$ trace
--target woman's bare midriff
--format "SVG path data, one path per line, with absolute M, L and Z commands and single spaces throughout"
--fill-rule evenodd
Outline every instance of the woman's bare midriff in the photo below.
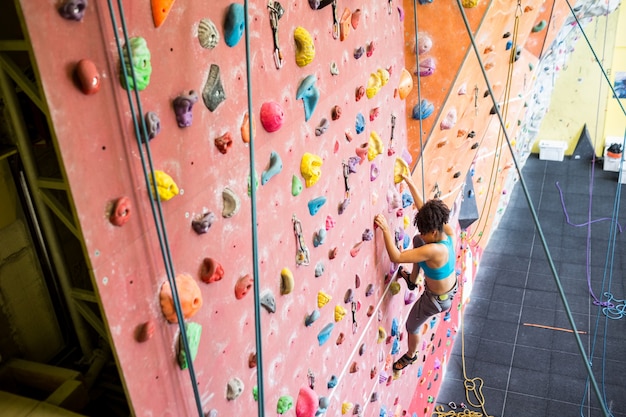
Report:
M 450 276 L 441 280 L 435 280 L 425 277 L 426 285 L 428 287 L 429 291 L 436 295 L 441 295 L 446 293 L 451 290 L 454 286 L 456 282 L 456 274 L 454 271 Z

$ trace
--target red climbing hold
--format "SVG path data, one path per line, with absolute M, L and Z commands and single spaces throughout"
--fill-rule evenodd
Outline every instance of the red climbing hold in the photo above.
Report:
M 132 212 L 132 206 L 129 197 L 119 197 L 115 202 L 111 213 L 109 219 L 112 224 L 119 227 L 123 226 L 130 219 Z
M 297 417 L 314 417 L 318 409 L 319 400 L 317 394 L 311 388 L 307 386 L 303 386 L 300 390 L 298 396 L 295 409 Z
M 224 274 L 224 270 L 221 264 L 211 258 L 204 258 L 203 262 L 201 274 L 201 280 L 206 283 L 210 283 L 222 280 Z

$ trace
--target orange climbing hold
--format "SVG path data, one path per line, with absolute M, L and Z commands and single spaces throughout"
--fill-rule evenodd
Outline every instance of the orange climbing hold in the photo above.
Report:
M 203 301 L 201 292 L 195 280 L 190 276 L 185 274 L 181 274 L 176 277 L 175 281 L 182 314 L 185 319 L 192 317 L 199 310 L 202 305 Z M 169 282 L 166 281 L 161 287 L 160 296 L 160 302 L 162 311 L 167 321 L 171 323 L 177 323 L 178 319 L 176 313 L 173 300 L 172 291 Z
M 176 0 L 151 0 L 152 13 L 153 17 L 154 24 L 156 28 L 160 27 L 166 19 L 175 1 Z

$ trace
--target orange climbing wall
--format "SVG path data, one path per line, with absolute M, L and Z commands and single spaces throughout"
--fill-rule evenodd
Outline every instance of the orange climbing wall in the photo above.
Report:
M 257 190 L 259 290 L 274 293 L 276 313 L 261 309 L 265 413 L 274 413 L 278 399 L 285 394 L 296 399 L 301 387 L 308 385 L 308 370 L 314 374 L 316 395 L 330 399 L 327 415 L 338 415 L 342 407 L 360 407 L 363 416 L 409 412 L 428 415 L 429 398 L 436 395 L 448 357 L 462 299 L 467 298 L 469 286 L 464 287 L 452 312 L 426 324 L 419 362 L 397 379 L 388 379 L 394 317 L 402 325 L 410 308 L 403 303 L 405 287 L 394 297 L 384 280 L 391 267 L 379 232 L 353 256 L 349 253 L 372 225 L 373 215 L 384 211 L 395 229 L 405 222 L 386 202 L 393 189 L 393 163 L 407 146 L 415 158 L 415 122 L 406 111 L 415 105 L 416 89 L 405 103 L 394 95 L 401 69 L 410 65 L 412 10 L 405 4 L 403 23 L 396 5 L 380 1 L 339 1 L 338 16 L 346 9 L 362 11 L 359 23 L 343 41 L 332 39 L 332 7 L 312 11 L 307 2 L 284 2 L 285 12 L 279 22 L 279 42 L 285 61 L 281 70 L 274 67 L 272 34 L 265 2 L 250 2 L 251 80 L 247 80 L 244 39 L 232 48 L 224 43 L 224 19 L 230 2 L 216 1 L 209 6 L 177 1 L 163 25 L 155 29 L 148 0 L 123 4 L 129 35 L 145 37 L 151 56 L 152 73 L 148 87 L 140 93 L 143 112 L 154 111 L 161 119 L 161 131 L 149 146 L 155 169 L 167 172 L 180 187 L 180 194 L 162 204 L 175 273 L 191 275 L 200 287 L 204 305 L 188 320 L 203 326 L 195 367 L 202 410 L 237 415 L 257 409 L 251 391 L 257 380 L 256 369 L 249 367 L 248 358 L 255 350 L 253 295 L 237 300 L 234 295 L 237 279 L 253 272 L 251 202 L 248 196 L 249 148 L 240 135 L 250 81 L 256 131 L 254 146 L 257 175 L 267 169 L 272 151 L 280 155 L 283 169 Z M 82 22 L 63 20 L 49 1 L 22 0 L 22 6 L 67 175 L 106 324 L 134 413 L 149 416 L 198 415 L 188 373 L 176 364 L 178 326 L 165 321 L 159 305 L 159 289 L 167 280 L 141 165 L 146 148 L 137 146 L 127 96 L 119 81 L 119 58 L 109 11 L 105 2 L 90 2 Z M 474 167 L 479 208 L 498 193 L 511 161 L 505 157 L 491 175 L 497 145 L 497 129 L 490 99 L 482 97 L 486 87 L 453 1 L 439 1 L 419 7 L 421 28 L 431 34 L 438 70 L 422 82 L 422 97 L 431 97 L 437 108 L 423 126 L 429 140 L 424 152 L 426 194 L 430 196 L 436 180 L 443 197 L 457 215 L 465 172 Z M 495 95 L 502 97 L 508 57 L 501 34 L 512 29 L 513 11 L 508 1 L 492 2 L 488 10 L 485 2 L 469 14 L 482 50 L 493 43 Z M 200 100 L 194 105 L 192 126 L 178 128 L 171 103 L 179 94 L 203 90 L 212 63 L 219 66 L 226 99 L 211 113 Z M 497 205 L 488 206 L 482 223 L 462 241 L 457 266 L 463 280 L 470 285 Z M 358 166 L 357 172 L 349 175 L 350 203 L 341 216 L 337 207 L 345 198 L 342 166 L 374 132 L 379 133 L 385 148 L 382 154 Z M 322 157 L 321 180 L 293 197 L 292 176 L 303 181 L 299 165 L 305 151 Z M 100 75 L 101 89 L 91 97 L 80 93 L 72 72 L 80 59 L 92 60 Z M 313 63 L 301 68 L 296 65 L 293 32 L 300 25 L 313 35 L 316 53 Z M 314 75 L 321 96 L 310 120 L 305 122 L 302 101 L 295 98 L 298 86 L 308 75 Z M 277 132 L 267 133 L 260 124 L 260 106 L 269 100 L 281 104 L 285 122 Z M 380 69 L 391 69 L 389 81 L 374 97 L 356 100 L 355 91 Z M 113 201 L 126 195 L 133 203 L 132 219 L 121 228 L 107 221 Z M 223 36 L 214 50 L 200 48 L 197 35 L 200 19 L 211 19 Z M 310 252 L 310 266 L 296 266 L 296 241 L 291 217 L 295 215 L 302 223 L 303 239 Z M 208 256 L 224 266 L 223 280 L 206 285 L 199 280 L 202 262 Z M 530 78 L 528 65 L 534 58 L 524 51 L 517 65 L 513 91 L 522 95 Z M 242 202 L 237 215 L 224 219 L 222 192 L 228 186 Z M 207 234 L 197 235 L 191 228 L 192 219 L 207 210 L 217 217 Z M 303 319 L 316 308 L 320 290 L 333 298 L 320 309 L 320 318 L 308 328 Z M 285 268 L 292 270 L 296 282 L 291 294 L 280 295 L 280 271 Z M 231 401 L 226 399 L 227 383 L 235 376 L 246 386 L 241 396 Z M 335 224 L 320 247 L 313 247 L 314 234 L 324 227 L 329 215 Z M 458 124 L 442 132 L 440 122 L 452 106 L 458 111 Z M 229 131 L 234 142 L 226 154 L 220 153 L 213 141 Z M 145 322 L 155 325 L 152 337 L 141 344 L 135 335 Z M 320 195 L 328 199 L 317 214 L 311 216 L 306 203 Z M 520 39 L 528 34 L 536 16 L 530 13 L 521 18 Z M 524 108 L 520 99 L 508 109 L 512 128 Z M 358 308 L 354 315 L 357 326 L 353 333 L 351 305 L 343 300 L 350 288 Z M 320 346 L 317 335 L 329 323 L 336 323 L 328 341 Z M 374 41 L 373 55 L 355 59 L 352 53 Z M 359 112 L 365 117 L 365 132 L 356 135 L 355 120 Z M 316 137 L 315 129 L 324 117 L 330 122 L 327 131 Z M 393 136 L 394 154 L 389 154 L 392 115 L 397 117 Z M 346 308 L 346 315 L 335 322 L 335 306 Z M 331 121 L 331 108 L 341 106 L 341 118 Z M 339 378 L 336 388 L 326 388 L 332 374 Z M 339 75 L 331 76 L 330 63 L 337 63 Z M 404 336 L 395 359 L 407 349 Z M 324 274 L 315 278 L 316 265 L 323 264 Z M 449 20 L 444 26 L 435 23 L 444 14 Z M 457 95 L 461 84 L 466 84 L 467 95 Z M 379 108 L 378 118 L 368 118 L 373 108 Z M 337 248 L 337 258 L 329 260 L 329 250 Z M 374 163 L 379 177 L 370 178 Z M 466 137 L 471 129 L 477 133 L 473 140 Z M 370 283 L 375 292 L 365 296 Z M 381 328 L 388 337 L 378 339 Z M 403 213 L 412 218 L 411 207 Z

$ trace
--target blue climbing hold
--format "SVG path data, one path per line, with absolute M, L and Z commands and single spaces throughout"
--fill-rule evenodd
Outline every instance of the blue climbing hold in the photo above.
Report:
M 319 345 L 322 346 L 329 338 L 332 331 L 334 327 L 334 323 L 331 322 L 326 325 L 319 333 L 317 337 L 318 339 Z
M 512 46 L 512 40 L 511 42 L 510 40 L 506 42 L 506 50 L 510 50 Z
M 359 134 L 363 132 L 365 128 L 365 119 L 362 113 L 358 113 L 356 117 L 355 129 L 357 134 Z
M 319 100 L 320 94 L 319 90 L 315 84 L 317 77 L 314 75 L 309 75 L 301 82 L 297 90 L 296 97 L 297 100 L 303 100 L 305 114 L 305 121 L 309 120 L 316 107 Z
M 325 240 L 326 236 L 326 230 L 322 227 L 314 236 L 313 241 L 314 247 L 317 247 L 323 244 Z
M 402 197 L 402 204 L 403 208 L 407 208 L 408 207 L 414 203 L 414 201 L 410 193 L 406 192 L 403 192 Z
M 337 377 L 334 375 L 333 374 L 327 384 L 327 387 L 330 389 L 334 388 L 337 385 L 338 381 Z
M 307 327 L 311 325 L 320 317 L 320 313 L 319 310 L 315 309 L 312 313 L 306 316 L 305 321 L 305 326 L 307 326 Z
M 224 25 L 224 39 L 226 44 L 230 47 L 234 47 L 240 40 L 243 34 L 245 25 L 244 18 L 244 10 L 243 5 L 237 3 L 233 3 L 229 6 Z
M 399 326 L 398 319 L 394 317 L 392 320 L 391 329 L 391 333 L 390 331 L 391 336 L 396 336 L 399 334 L 398 331 Z
M 379 417 L 387 417 L 387 411 L 385 406 L 383 405 L 380 410 Z
M 411 240 L 409 235 L 407 234 L 405 234 L 403 238 L 403 247 L 405 250 L 408 249 L 411 243 Z
M 282 161 L 278 153 L 272 151 L 270 156 L 270 160 L 268 169 L 263 172 L 261 178 L 261 184 L 264 185 L 274 176 L 282 171 L 283 166 Z
M 422 376 L 422 372 L 423 372 L 421 365 L 418 369 L 417 373 L 417 377 L 420 378 Z
M 397 354 L 400 350 L 400 344 L 399 337 L 398 339 L 397 337 L 393 339 L 392 348 L 390 353 L 393 355 Z
M 432 114 L 434 110 L 434 106 L 431 102 L 426 99 L 422 99 L 420 103 L 413 108 L 412 115 L 413 119 L 418 120 L 422 120 L 428 118 Z
M 309 201 L 308 204 L 309 213 L 313 216 L 318 212 L 321 207 L 325 204 L 327 200 L 325 196 L 321 196 L 316 198 Z

